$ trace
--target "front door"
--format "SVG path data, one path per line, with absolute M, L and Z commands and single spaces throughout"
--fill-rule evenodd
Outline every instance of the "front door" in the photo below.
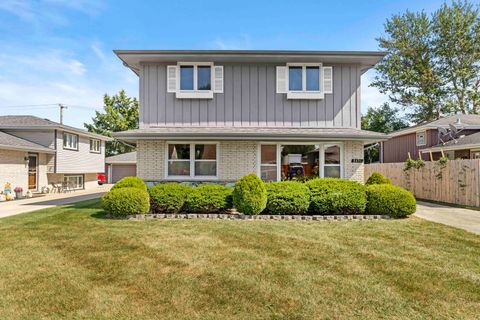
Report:
M 28 158 L 29 159 L 28 164 L 28 189 L 31 190 L 37 190 L 38 170 L 37 171 L 38 165 L 38 156 L 36 155 L 29 155 Z

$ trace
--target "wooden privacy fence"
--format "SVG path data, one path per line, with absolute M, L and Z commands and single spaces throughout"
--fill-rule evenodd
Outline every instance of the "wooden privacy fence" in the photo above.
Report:
M 472 160 L 453 160 L 442 164 L 438 162 L 425 162 L 425 166 L 418 169 L 414 168 L 404 171 L 405 163 L 391 163 L 365 164 L 365 182 L 373 172 L 378 172 L 389 178 L 393 184 L 403 187 L 411 191 L 418 199 L 425 199 L 455 204 L 480 207 L 480 159 Z

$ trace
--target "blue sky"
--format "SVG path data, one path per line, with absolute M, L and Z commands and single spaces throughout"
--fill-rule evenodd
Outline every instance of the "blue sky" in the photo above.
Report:
M 102 109 L 103 93 L 113 94 L 124 88 L 130 96 L 138 96 L 138 79 L 130 70 L 126 69 L 113 53 L 112 49 L 266 49 L 317 50 L 378 50 L 375 38 L 382 34 L 384 21 L 393 14 L 411 10 L 425 10 L 429 12 L 436 10 L 444 1 L 260 1 L 173 1 L 35 0 L 0 0 L 0 115 L 11 114 L 32 114 L 58 121 L 58 106 L 29 106 L 33 105 L 63 103 L 70 106 L 65 115 L 65 123 L 80 127 L 91 120 L 95 110 Z M 367 85 L 374 74 L 371 70 L 362 78 L 362 108 L 380 105 L 386 98 Z

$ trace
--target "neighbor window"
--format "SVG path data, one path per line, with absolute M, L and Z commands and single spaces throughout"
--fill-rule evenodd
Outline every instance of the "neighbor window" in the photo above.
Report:
M 261 145 L 261 156 L 260 175 L 261 179 L 265 181 L 277 181 L 277 147 L 274 143 L 273 145 Z
M 341 178 L 341 164 L 340 145 L 324 145 L 324 152 L 323 177 Z
M 217 144 L 168 144 L 168 156 L 167 175 L 170 177 L 217 177 Z
M 288 85 L 289 91 L 299 91 L 320 92 L 320 65 L 310 65 L 294 66 L 288 66 Z
M 65 149 L 74 150 L 78 150 L 78 135 L 73 134 L 65 132 L 63 134 L 63 148 Z
M 100 153 L 101 151 L 101 141 L 97 139 L 90 139 L 90 152 L 95 153 Z
M 425 135 L 425 131 L 421 131 L 416 133 L 416 145 L 418 146 L 422 146 L 426 145 Z
M 180 65 L 180 90 L 185 91 L 211 91 L 211 65 Z
M 65 175 L 64 178 L 64 183 L 65 183 L 67 188 L 72 189 L 83 189 L 84 187 L 84 179 L 83 175 Z

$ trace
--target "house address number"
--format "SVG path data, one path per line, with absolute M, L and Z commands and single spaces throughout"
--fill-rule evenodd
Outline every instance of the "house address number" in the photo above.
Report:
M 352 159 L 352 163 L 362 163 L 365 161 L 362 159 Z

